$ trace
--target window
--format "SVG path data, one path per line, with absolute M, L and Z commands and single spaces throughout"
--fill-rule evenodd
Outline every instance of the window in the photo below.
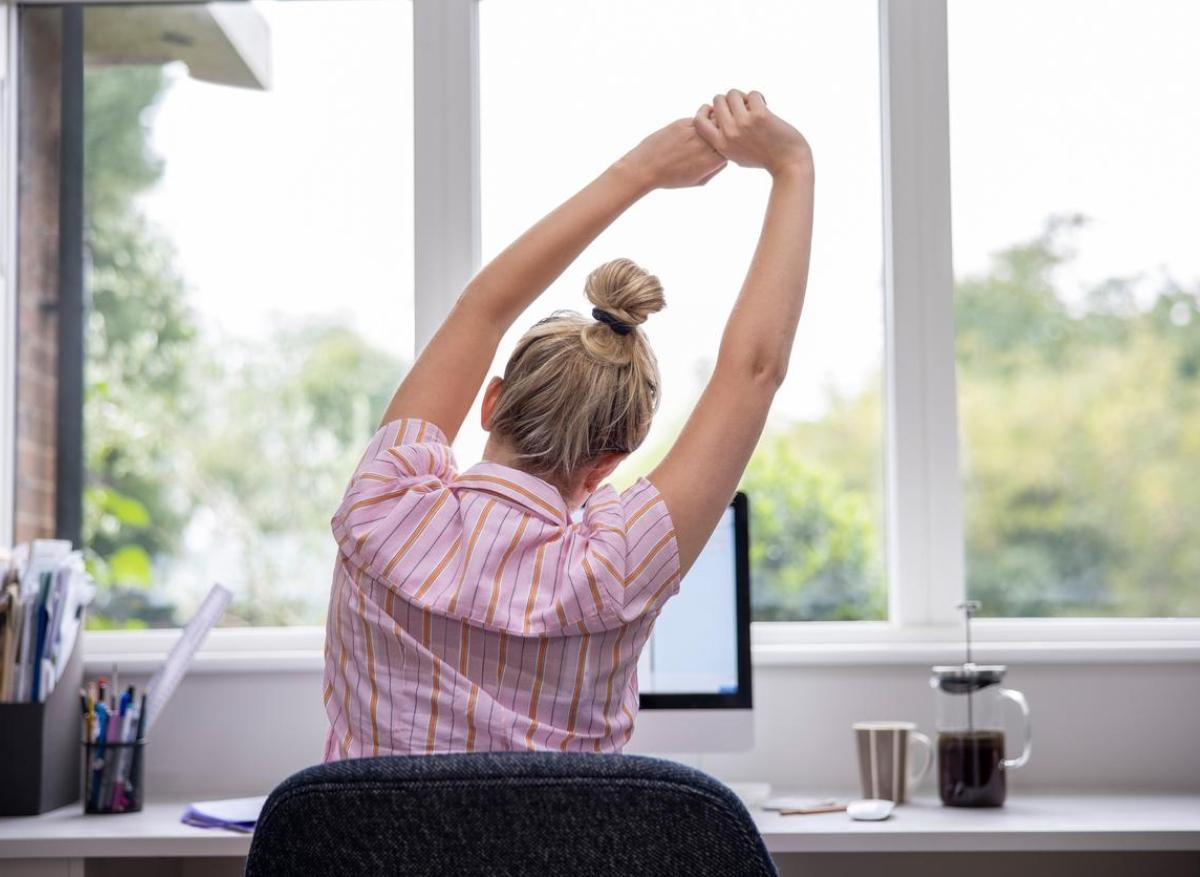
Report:
M 808 296 L 789 376 L 744 482 L 751 495 L 756 620 L 846 620 L 883 618 L 886 612 L 882 478 L 883 465 L 880 115 L 877 5 L 869 0 L 836 4 L 766 0 L 744 3 L 587 3 L 580 0 L 490 0 L 479 5 L 482 250 L 485 261 L 649 132 L 733 87 L 758 88 L 778 112 L 799 121 L 814 148 L 819 169 L 816 232 Z M 647 442 L 617 475 L 629 480 L 653 467 L 683 423 L 710 372 L 726 316 L 743 280 L 761 225 L 769 183 L 765 174 L 731 168 L 703 189 L 653 193 L 601 236 L 506 338 L 494 370 L 499 374 L 514 343 L 530 323 L 560 307 L 586 311 L 582 280 L 595 265 L 619 256 L 628 256 L 663 279 L 668 308 L 646 324 L 663 372 L 663 402 Z M 459 443 L 464 462 L 480 452 L 483 436 L 477 430 Z
M 327 523 L 346 480 L 412 354 L 412 251 L 411 8 L 404 1 L 304 2 L 86 8 L 85 17 L 85 226 L 90 306 L 86 327 L 84 539 L 102 593 L 90 619 L 98 627 L 178 626 L 214 580 L 230 585 L 236 596 L 222 623 L 236 625 L 318 624 L 324 620 L 333 550 Z
M 950 105 L 959 413 L 962 437 L 968 593 L 994 616 L 1194 616 L 1200 613 L 1200 490 L 1200 261 L 1195 210 L 1200 200 L 1195 144 L 1200 137 L 1200 9 L 1194 3 L 972 2 L 953 0 L 948 8 Z
M 756 641 L 760 647 L 957 639 L 955 605 L 967 595 L 984 601 L 983 639 L 1194 638 L 1199 611 L 1200 437 L 1200 253 L 1194 246 L 1200 187 L 1192 146 L 1200 136 L 1200 64 L 1193 50 L 1200 12 L 1189 2 L 817 0 L 611 0 L 258 0 L 248 3 L 84 5 L 85 100 L 78 120 L 59 132 L 61 6 L 21 5 L 17 127 L 20 197 L 6 196 L 0 255 L 17 254 L 18 307 L 0 312 L 16 364 L 16 415 L 0 431 L 14 473 L 0 466 L 0 487 L 18 538 L 44 534 L 62 520 L 62 469 L 83 461 L 83 531 L 102 590 L 95 627 L 173 627 L 214 578 L 236 589 L 227 625 L 319 625 L 334 551 L 327 519 L 389 393 L 480 260 L 490 257 L 645 134 L 731 86 L 755 87 L 808 134 L 818 162 L 817 217 L 809 293 L 790 373 L 743 486 L 751 493 L 756 620 Z M 752 254 L 770 184 L 765 176 L 732 168 L 703 189 L 653 193 L 605 233 L 506 337 L 495 371 L 527 324 L 556 308 L 583 309 L 582 280 L 596 263 L 627 255 L 663 278 L 669 307 L 646 326 L 664 370 L 663 406 L 646 445 L 618 474 L 618 484 L 652 467 L 686 416 L 711 368 L 722 326 Z M 58 286 L 68 238 L 57 220 L 69 138 L 83 134 L 83 228 L 88 315 L 81 400 L 64 395 Z M 222 632 L 227 643 L 316 643 L 316 627 L 285 634 Z M 457 442 L 462 464 L 477 460 L 484 434 L 470 421 Z M 57 430 L 74 406 L 84 412 L 82 453 Z M 149 649 L 155 635 L 92 639 Z

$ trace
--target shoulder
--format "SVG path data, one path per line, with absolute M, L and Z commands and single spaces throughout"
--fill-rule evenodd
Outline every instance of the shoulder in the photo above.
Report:
M 332 523 L 335 537 L 344 550 L 349 543 L 360 551 L 373 540 L 387 540 L 411 530 L 420 533 L 454 524 L 457 509 L 449 486 L 457 475 L 454 457 L 442 431 L 434 424 L 414 418 L 403 418 L 382 425 L 367 446 L 351 478 Z
M 673 523 L 665 502 L 657 488 L 647 478 L 641 478 L 620 494 L 608 486 L 597 491 L 586 504 L 581 521 L 569 528 L 574 550 L 570 553 L 589 584 L 595 583 L 597 591 L 623 622 L 656 610 L 679 588 L 679 555 Z

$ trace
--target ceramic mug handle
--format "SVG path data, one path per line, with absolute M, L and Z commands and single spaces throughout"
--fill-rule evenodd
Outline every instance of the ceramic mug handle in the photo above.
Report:
M 909 788 L 913 788 L 925 776 L 934 762 L 933 747 L 929 737 L 918 731 L 909 731 L 909 767 L 907 780 Z M 925 751 L 925 759 L 919 770 L 913 770 L 912 748 L 915 743 Z
M 1005 758 L 1002 763 L 1005 769 L 1014 769 L 1022 767 L 1028 762 L 1031 751 L 1032 740 L 1029 708 L 1027 702 L 1021 692 L 1009 689 L 1001 689 L 998 693 L 1000 697 L 1007 699 L 1017 705 L 1022 716 L 1023 734 L 1023 744 L 1021 753 L 1018 757 L 1011 759 Z

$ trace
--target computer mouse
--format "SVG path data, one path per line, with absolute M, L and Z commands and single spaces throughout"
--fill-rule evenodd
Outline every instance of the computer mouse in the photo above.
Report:
M 846 812 L 852 819 L 866 821 L 877 821 L 887 819 L 892 813 L 894 806 L 894 802 L 884 799 L 863 799 L 853 801 L 848 804 Z

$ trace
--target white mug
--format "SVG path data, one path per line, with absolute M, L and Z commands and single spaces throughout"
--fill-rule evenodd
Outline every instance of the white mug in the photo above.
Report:
M 869 721 L 854 723 L 852 727 L 855 733 L 862 793 L 865 798 L 886 799 L 898 804 L 905 802 L 910 787 L 914 787 L 928 771 L 933 761 L 933 748 L 930 738 L 916 730 L 915 723 L 899 721 Z M 909 749 L 915 745 L 924 751 L 924 758 L 918 771 L 909 760 Z

